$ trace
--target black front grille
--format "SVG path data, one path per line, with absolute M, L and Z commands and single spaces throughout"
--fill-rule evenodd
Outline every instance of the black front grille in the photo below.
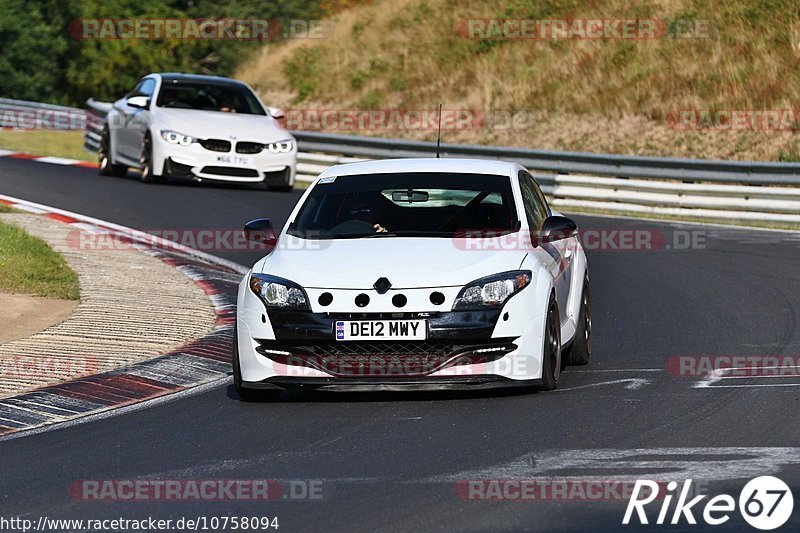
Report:
M 248 154 L 255 154 L 260 153 L 263 149 L 265 145 L 259 143 L 243 141 L 237 143 L 235 149 L 237 153 Z
M 200 141 L 201 146 L 208 150 L 218 152 L 229 152 L 231 149 L 231 142 L 225 140 L 219 139 L 205 139 Z
M 254 169 L 250 169 L 234 167 L 207 166 L 202 168 L 201 173 L 235 177 L 258 177 L 259 175 L 258 171 Z
M 445 368 L 462 365 L 485 363 L 496 360 L 515 348 L 513 344 L 491 344 L 487 343 L 485 347 L 493 346 L 497 350 L 475 353 L 482 346 L 467 346 L 444 342 L 420 341 L 399 341 L 319 342 L 312 344 L 302 345 L 276 341 L 261 341 L 257 351 L 275 362 L 287 365 L 313 368 L 337 376 L 382 377 L 423 376 Z
M 447 356 L 453 352 L 454 348 L 452 343 L 421 341 L 367 341 L 349 342 L 337 342 L 317 343 L 313 345 L 297 347 L 310 353 L 331 356 L 369 356 L 374 355 Z
M 305 359 L 305 366 L 310 366 L 334 375 L 343 376 L 381 377 L 386 376 L 419 376 L 429 374 L 443 368 L 449 359 L 443 356 L 421 355 L 396 355 L 373 355 L 321 356 L 311 359 Z

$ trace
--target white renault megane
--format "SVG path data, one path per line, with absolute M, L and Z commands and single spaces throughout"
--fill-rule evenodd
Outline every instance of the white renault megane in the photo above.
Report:
M 591 319 L 587 262 L 573 221 L 551 210 L 535 179 L 520 165 L 500 161 L 428 158 L 373 161 L 335 166 L 326 170 L 304 194 L 278 235 L 268 219 L 253 220 L 245 226 L 245 236 L 275 248 L 255 264 L 239 286 L 233 361 L 235 387 L 242 398 L 249 399 L 288 388 L 397 390 L 527 386 L 547 390 L 555 388 L 566 364 L 587 364 L 591 349 Z

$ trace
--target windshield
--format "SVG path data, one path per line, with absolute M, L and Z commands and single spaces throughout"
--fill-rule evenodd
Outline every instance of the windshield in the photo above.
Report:
M 304 238 L 340 238 L 417 236 L 428 237 L 450 237 L 469 232 L 490 232 L 500 234 L 516 231 L 519 225 L 513 200 L 510 180 L 507 176 L 452 173 L 401 173 L 397 174 L 376 174 L 323 178 L 309 194 L 289 230 L 290 234 Z
M 258 115 L 266 114 L 255 95 L 245 86 L 230 84 L 229 85 L 179 81 L 180 82 L 163 82 L 156 104 L 159 107 L 224 112 Z

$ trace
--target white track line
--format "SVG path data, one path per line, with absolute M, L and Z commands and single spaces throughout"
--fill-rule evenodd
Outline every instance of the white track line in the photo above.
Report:
M 572 387 L 555 389 L 553 392 L 563 392 L 609 385 L 627 383 L 623 388 L 630 390 L 636 390 L 650 384 L 650 380 L 638 378 L 630 378 L 628 379 L 621 379 L 589 384 Z
M 800 377 L 800 373 L 796 373 L 789 375 L 754 375 L 734 376 L 726 375 L 731 372 L 776 369 L 792 368 L 796 369 L 800 368 L 798 365 L 788 365 L 786 366 L 752 367 L 746 367 L 724 368 L 715 370 L 710 373 L 708 377 L 694 384 L 692 388 L 740 388 L 773 387 L 800 386 L 800 383 L 782 383 L 760 384 L 720 385 L 715 384 L 721 381 L 728 379 L 754 379 L 777 378 L 796 378 Z
M 58 157 L 52 156 L 46 156 L 33 159 L 33 160 L 38 162 L 54 164 L 63 165 L 74 165 L 83 162 L 78 160 Z

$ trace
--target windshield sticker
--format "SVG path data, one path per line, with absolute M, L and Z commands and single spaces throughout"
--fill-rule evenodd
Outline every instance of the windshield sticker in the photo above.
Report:
M 324 184 L 333 183 L 336 179 L 335 175 L 334 177 L 329 177 L 321 178 L 318 183 L 320 184 Z

